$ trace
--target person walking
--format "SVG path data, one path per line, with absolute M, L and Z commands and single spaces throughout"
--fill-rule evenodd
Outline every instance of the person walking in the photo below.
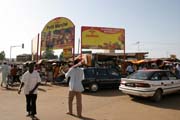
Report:
M 46 85 L 48 80 L 49 82 L 50 80 L 51 84 L 54 84 L 53 77 L 53 68 L 51 63 L 48 63 L 46 67 L 47 79 L 46 83 L 45 83 Z
M 72 104 L 74 96 L 76 96 L 76 97 L 77 113 L 78 117 L 82 117 L 82 97 L 81 92 L 85 90 L 84 89 L 83 86 L 81 82 L 84 78 L 84 73 L 82 69 L 80 68 L 79 67 L 79 60 L 75 60 L 74 62 L 74 66 L 71 67 L 65 75 L 66 78 L 68 79 L 70 76 L 69 87 L 68 103 L 68 108 L 69 110 L 67 114 L 68 114 L 72 115 L 73 113 L 72 108 L 73 108 Z
M 176 74 L 179 80 L 180 78 L 180 64 L 177 64 L 176 67 Z
M 22 81 L 18 91 L 18 94 L 22 93 L 21 92 L 22 87 L 24 86 L 24 93 L 26 97 L 26 109 L 28 113 L 27 116 L 32 116 L 30 117 L 35 118 L 36 113 L 37 115 L 36 108 L 37 92 L 38 87 L 41 81 L 41 79 L 38 72 L 34 70 L 34 63 L 32 62 L 30 63 L 29 64 L 29 70 L 24 73 L 22 77 Z
M 59 70 L 60 70 L 59 64 L 54 64 L 53 73 L 53 81 L 55 82 L 57 79 L 59 74 Z
M 10 71 L 10 75 L 12 79 L 11 84 L 12 84 L 17 81 L 17 70 L 18 72 L 17 67 L 15 64 L 14 66 L 12 66 Z
M 133 73 L 134 71 L 134 70 L 131 63 L 130 62 L 126 69 L 127 75 L 129 75 Z
M 8 81 L 9 68 L 9 67 L 5 61 L 4 64 L 2 66 L 2 77 L 1 86 L 2 88 L 4 83 L 6 87 L 7 90 L 8 88 L 8 83 L 7 79 Z

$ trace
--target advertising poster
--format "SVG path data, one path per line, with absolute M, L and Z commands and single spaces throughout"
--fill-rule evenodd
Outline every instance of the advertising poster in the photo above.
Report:
M 73 23 L 68 19 L 63 17 L 59 17 L 52 20 L 47 23 L 42 31 L 41 36 L 41 50 L 50 49 L 58 49 L 69 48 L 69 47 L 73 48 L 74 41 L 75 37 L 75 27 Z
M 64 48 L 63 51 L 63 58 L 69 58 L 73 56 L 72 53 L 72 48 Z
M 81 29 L 82 39 L 82 49 L 100 49 L 117 50 L 124 50 L 125 44 L 125 29 L 115 28 L 96 27 L 83 26 Z

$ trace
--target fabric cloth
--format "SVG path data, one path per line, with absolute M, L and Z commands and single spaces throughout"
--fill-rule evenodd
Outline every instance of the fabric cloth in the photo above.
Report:
M 178 63 L 176 66 L 176 68 L 180 73 L 180 65 Z
M 13 67 L 12 69 L 11 67 L 11 74 L 12 76 L 16 76 L 17 72 L 17 68 Z
M 127 72 L 132 73 L 134 71 L 132 66 L 130 65 L 128 65 L 126 69 Z
M 31 90 L 35 87 L 38 82 L 41 82 L 41 79 L 38 72 L 34 70 L 32 73 L 29 73 L 29 71 L 27 71 L 23 74 L 22 78 L 22 82 L 24 82 L 24 94 L 27 95 L 28 95 Z M 32 94 L 37 94 L 37 89 L 33 91 L 35 92 Z
M 69 86 L 69 90 L 72 91 L 80 92 L 84 91 L 84 89 L 82 83 L 81 83 L 84 78 L 84 73 L 82 69 L 78 67 L 72 67 L 72 69 L 71 67 L 67 73 L 66 73 L 65 77 L 68 78 L 70 77 Z
M 57 66 L 55 66 L 54 71 L 53 77 L 54 79 L 58 77 L 59 73 L 59 67 Z

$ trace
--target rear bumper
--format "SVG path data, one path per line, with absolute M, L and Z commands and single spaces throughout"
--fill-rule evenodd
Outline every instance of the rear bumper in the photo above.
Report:
M 156 90 L 147 90 L 149 89 L 145 90 L 137 90 L 123 87 L 119 87 L 119 91 L 120 90 L 124 93 L 130 95 L 138 96 L 143 97 L 152 97 L 154 95 L 155 91 Z

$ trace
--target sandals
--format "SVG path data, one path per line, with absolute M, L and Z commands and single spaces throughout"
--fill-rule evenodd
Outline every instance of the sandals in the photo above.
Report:
M 74 115 L 72 113 L 68 112 L 65 114 L 72 115 Z

